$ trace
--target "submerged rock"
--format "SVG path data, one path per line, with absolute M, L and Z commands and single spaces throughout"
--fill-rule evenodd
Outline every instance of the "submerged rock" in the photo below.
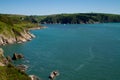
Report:
M 14 53 L 12 59 L 13 60 L 15 60 L 20 59 L 25 57 L 21 54 Z
M 17 68 L 24 72 L 25 71 L 28 69 L 28 66 L 23 64 L 19 65 L 18 64 Z

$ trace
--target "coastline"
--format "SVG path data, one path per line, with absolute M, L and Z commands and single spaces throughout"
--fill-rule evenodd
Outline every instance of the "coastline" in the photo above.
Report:
M 24 30 L 25 31 L 20 33 L 21 34 L 21 36 L 11 37 L 11 38 L 7 37 L 3 35 L 1 36 L 1 34 L 0 34 L 0 46 L 7 45 L 7 44 L 22 43 L 32 40 L 33 38 L 35 38 L 35 35 L 29 32 L 30 30 L 38 30 L 38 29 L 48 28 L 44 26 L 39 26 L 39 27 L 29 28 L 29 29 Z M 7 59 L 7 57 L 4 56 L 4 52 L 2 48 L 0 48 L 0 69 L 1 69 L 1 66 L 3 68 L 4 71 L 4 68 L 6 68 L 7 67 L 7 69 L 9 69 L 10 71 L 11 67 L 9 67 L 9 64 L 11 66 L 11 64 L 14 71 L 17 73 L 13 73 L 16 74 L 16 76 L 18 76 L 17 74 L 21 74 L 21 75 L 19 75 L 19 76 L 23 76 L 24 79 L 26 80 L 40 80 L 40 78 L 39 77 L 33 74 L 32 75 L 26 74 L 26 72 L 25 71 L 22 71 L 22 69 L 17 68 L 18 67 L 13 64 L 13 63 L 9 62 L 9 60 Z M 6 71 L 4 73 L 8 73 Z M 20 78 L 20 80 L 22 80 L 22 78 Z M 4 75 L 1 76 L 4 77 Z M 11 58 L 10 59 L 11 59 Z M 22 66 L 23 67 L 23 66 Z M 12 72 L 12 71 L 11 72 Z M 0 73 L 1 74 L 1 73 Z M 11 78 L 11 77 L 10 77 Z M 18 79 L 19 79 L 19 78 Z
M 45 28 L 47 28 L 43 26 L 39 26 L 37 27 L 25 29 L 24 30 L 23 32 L 19 32 L 19 35 L 16 35 L 14 31 L 12 31 L 13 35 L 8 34 L 7 36 L 2 34 L 0 34 L 0 46 L 2 46 L 8 44 L 21 43 L 23 43 L 31 40 L 36 37 L 35 36 L 35 35 L 29 32 L 31 30 L 36 30 Z

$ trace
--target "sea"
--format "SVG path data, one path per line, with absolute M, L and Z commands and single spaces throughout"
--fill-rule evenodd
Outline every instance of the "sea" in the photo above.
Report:
M 58 71 L 60 75 L 56 77 L 55 80 L 120 80 L 120 23 L 103 23 L 101 24 L 46 24 L 42 25 L 47 27 L 48 28 L 37 30 L 31 30 L 30 32 L 34 34 L 37 37 L 29 41 L 24 43 L 1 46 L 4 50 L 5 55 L 8 56 L 8 55 L 12 57 L 13 53 L 20 53 L 24 55 L 24 59 L 19 60 L 15 61 L 14 62 L 15 65 L 22 64 L 24 64 L 28 66 L 28 68 L 26 72 L 27 74 L 32 75 L 32 74 L 37 76 L 42 80 L 49 80 L 49 76 L 52 71 Z

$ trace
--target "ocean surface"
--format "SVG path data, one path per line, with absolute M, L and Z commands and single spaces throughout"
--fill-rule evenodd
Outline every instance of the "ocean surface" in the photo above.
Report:
M 29 32 L 33 33 L 37 37 L 28 42 L 20 44 L 6 45 L 1 47 L 5 50 L 5 55 L 9 55 L 12 56 L 14 52 L 21 53 L 25 56 L 25 59 L 14 61 L 15 64 L 25 64 L 29 67 L 27 71 L 25 71 L 29 74 L 34 74 L 38 76 L 43 80 L 48 80 L 49 73 L 55 70 L 59 71 L 60 75 L 55 79 L 58 80 L 120 80 L 120 23 L 105 23 L 103 24 L 65 24 L 49 24 L 43 25 L 48 27 L 49 28 L 38 30 L 33 30 Z

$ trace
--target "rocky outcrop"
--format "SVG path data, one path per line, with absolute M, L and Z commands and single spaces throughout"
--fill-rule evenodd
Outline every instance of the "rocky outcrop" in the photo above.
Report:
M 28 76 L 32 79 L 30 80 L 40 80 L 39 77 L 38 77 L 34 75 L 30 75 Z
M 20 33 L 20 36 L 16 36 L 16 39 L 17 43 L 21 43 L 24 42 L 29 41 L 33 38 L 35 38 L 35 36 L 27 31 L 24 30 L 24 32 Z
M 28 66 L 23 64 L 16 66 L 18 69 L 24 72 L 28 69 Z
M 7 62 L 12 62 L 12 58 L 9 56 L 8 56 L 5 58 L 9 61 Z
M 49 78 L 50 80 L 54 80 L 55 77 L 59 75 L 59 72 L 58 71 L 54 71 L 50 73 Z
M 14 53 L 12 59 L 13 60 L 17 60 L 25 57 L 21 54 Z
M 4 52 L 2 48 L 0 48 L 0 57 L 4 57 L 4 53 L 3 55 Z
M 10 44 L 17 43 L 21 43 L 32 40 L 32 38 L 36 37 L 32 34 L 28 32 L 30 31 L 26 30 L 22 31 L 24 32 L 19 32 L 19 34 L 20 35 L 15 35 L 18 34 L 18 33 L 17 33 L 13 31 L 12 30 L 11 34 L 7 34 L 7 35 L 0 34 L 0 45 Z
M 39 27 L 27 28 L 29 29 L 24 29 L 21 31 L 17 31 L 13 29 L 12 30 L 7 32 L 7 29 L 6 32 L 2 33 L 0 33 L 0 45 L 3 45 L 17 43 L 21 43 L 32 40 L 32 38 L 35 38 L 35 35 L 32 34 L 28 31 L 38 29 L 48 28 L 44 26 L 37 26 Z
M 0 50 L 0 66 L 6 66 L 4 65 L 8 64 L 8 60 L 5 58 L 3 49 L 1 47 Z
M 11 62 L 11 57 L 10 56 L 6 57 L 4 56 L 4 52 L 2 48 L 0 48 L 0 68 L 1 66 L 0 75 L 0 80 L 2 79 L 3 80 L 41 80 L 39 78 L 35 76 L 31 76 L 27 75 L 24 71 L 28 68 L 26 65 L 19 65 L 15 67 L 16 66 L 8 61 L 10 60 Z M 7 72 L 8 71 L 10 72 Z
M 0 48 L 0 66 L 5 66 L 5 64 L 3 63 L 4 53 L 3 55 L 3 50 L 4 49 Z

